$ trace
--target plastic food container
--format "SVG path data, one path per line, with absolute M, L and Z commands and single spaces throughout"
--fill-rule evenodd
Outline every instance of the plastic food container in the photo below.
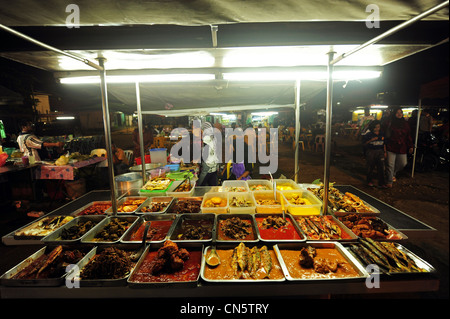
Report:
M 154 149 L 149 149 L 151 161 L 153 163 L 161 163 L 164 165 L 168 164 L 167 163 L 167 149 L 165 148 L 158 148 Z
M 289 190 L 301 189 L 301 187 L 291 179 L 275 179 L 277 190 L 283 192 Z
M 287 207 L 287 211 L 293 215 L 320 215 L 321 211 L 322 204 L 320 200 L 316 196 L 310 192 L 302 189 L 296 190 L 288 190 L 281 192 L 285 200 L 285 207 Z M 297 195 L 301 196 L 299 197 L 307 201 L 307 203 L 303 205 L 301 204 L 295 204 L 291 203 L 292 198 Z
M 249 188 L 249 191 L 253 191 L 268 190 L 273 190 L 273 186 L 271 182 L 268 180 L 264 180 L 262 179 L 258 180 L 254 179 L 256 180 L 247 180 L 246 182 Z M 261 186 L 262 189 L 258 189 L 252 190 L 252 187 L 259 187 L 257 186 Z M 263 188 L 268 188 L 266 189 Z
M 201 205 L 201 209 L 202 213 L 207 213 L 224 214 L 228 213 L 228 195 L 227 193 L 219 192 L 209 192 L 211 193 L 207 193 L 203 196 L 203 200 Z M 210 200 L 214 198 L 217 198 L 217 200 L 222 200 L 222 202 L 226 202 L 224 206 L 216 207 L 205 207 L 205 204 Z
M 245 181 L 224 181 L 222 185 L 222 192 L 249 192 L 249 188 L 247 182 Z
M 238 214 L 242 213 L 247 214 L 254 214 L 256 210 L 256 203 L 252 193 L 246 192 L 238 193 L 240 192 L 229 192 L 228 195 L 228 202 L 229 212 L 232 214 Z M 250 201 L 250 205 L 247 207 L 236 207 L 231 205 L 232 201 L 234 197 L 241 199 L 241 198 L 247 201 Z
M 258 204 L 258 200 L 274 200 L 274 192 L 275 191 L 272 190 L 268 191 L 257 191 L 253 192 L 253 194 L 256 204 L 256 213 L 280 213 L 282 210 L 281 200 L 283 197 L 282 198 L 282 193 L 280 191 L 276 191 L 276 199 L 279 204 L 274 204 L 266 205 Z M 287 205 L 285 202 L 285 209 L 287 209 Z

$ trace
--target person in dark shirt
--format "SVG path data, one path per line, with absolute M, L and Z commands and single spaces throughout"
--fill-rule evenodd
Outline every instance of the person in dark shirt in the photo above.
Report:
M 380 188 L 386 188 L 384 175 L 385 169 L 386 148 L 384 135 L 380 131 L 381 125 L 380 121 L 375 120 L 370 123 L 369 128 L 367 132 L 363 137 L 364 144 L 366 148 L 367 177 L 367 182 L 369 186 L 374 187 L 373 180 L 375 176 L 374 171 L 376 168 L 377 172 L 378 184 Z

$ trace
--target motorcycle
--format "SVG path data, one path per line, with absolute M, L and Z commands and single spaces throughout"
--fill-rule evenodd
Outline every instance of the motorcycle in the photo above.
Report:
M 437 138 L 434 134 L 430 133 L 423 133 L 419 134 L 416 152 L 416 162 L 415 166 L 417 171 L 423 172 L 436 170 L 440 165 L 448 165 L 450 162 L 450 157 L 449 144 L 448 140 L 441 140 Z

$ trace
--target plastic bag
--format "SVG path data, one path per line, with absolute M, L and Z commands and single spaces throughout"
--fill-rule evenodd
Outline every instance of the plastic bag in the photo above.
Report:
M 0 167 L 5 165 L 6 161 L 8 157 L 8 154 L 6 153 L 1 153 L 0 156 Z

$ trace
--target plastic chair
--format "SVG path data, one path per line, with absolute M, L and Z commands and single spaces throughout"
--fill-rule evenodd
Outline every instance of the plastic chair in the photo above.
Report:
M 134 154 L 132 150 L 125 150 L 124 153 L 128 161 L 128 164 L 131 165 L 133 164 L 133 160 L 134 160 L 133 156 Z
M 325 135 L 317 135 L 315 138 L 315 151 L 318 152 L 319 147 L 321 147 L 321 151 L 324 152 L 325 140 Z

